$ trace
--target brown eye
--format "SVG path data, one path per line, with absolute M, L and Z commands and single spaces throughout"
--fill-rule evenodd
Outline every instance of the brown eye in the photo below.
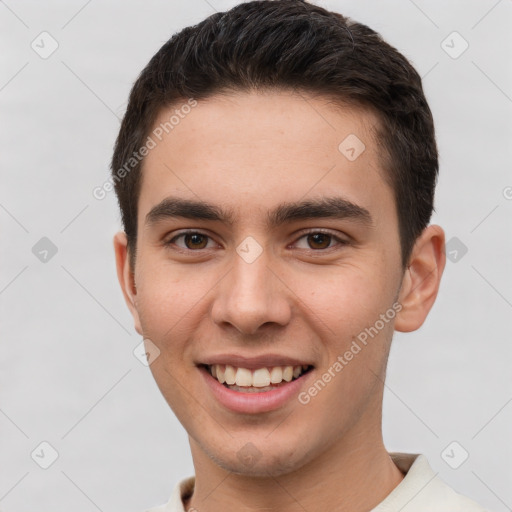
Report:
M 184 232 L 175 236 L 164 244 L 166 246 L 171 248 L 176 247 L 182 250 L 195 251 L 195 250 L 210 249 L 215 245 L 212 239 L 207 235 L 200 232 L 191 231 L 189 232 Z
M 311 252 L 315 252 L 319 255 L 325 252 L 337 249 L 341 249 L 345 246 L 349 244 L 349 241 L 329 232 L 317 230 L 311 230 L 299 237 L 293 245 L 298 249 Z
M 331 242 L 332 236 L 324 233 L 315 233 L 307 236 L 308 242 L 309 247 L 313 249 L 324 249 L 328 248 Z
M 202 234 L 198 233 L 187 234 L 183 235 L 185 244 L 188 249 L 202 249 L 206 247 L 208 241 L 208 237 Z

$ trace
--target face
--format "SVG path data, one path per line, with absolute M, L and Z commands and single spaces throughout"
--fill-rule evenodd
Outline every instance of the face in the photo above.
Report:
M 228 470 L 249 475 L 282 475 L 320 458 L 348 449 L 362 435 L 372 440 L 380 430 L 382 393 L 385 367 L 394 326 L 401 314 L 404 276 L 401 261 L 397 216 L 392 191 L 386 181 L 374 135 L 378 121 L 370 112 L 334 106 L 325 99 L 282 92 L 235 93 L 199 102 L 146 156 L 138 207 L 138 233 L 136 263 L 132 275 L 121 234 L 116 239 L 119 276 L 137 328 L 154 358 L 150 368 L 165 399 L 189 433 L 194 459 L 202 457 Z M 163 111 L 155 126 L 168 121 L 175 108 Z

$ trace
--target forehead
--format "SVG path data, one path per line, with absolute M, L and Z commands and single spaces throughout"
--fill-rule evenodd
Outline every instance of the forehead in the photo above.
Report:
M 156 144 L 144 160 L 142 185 L 139 201 L 139 219 L 166 196 L 182 196 L 225 205 L 236 211 L 248 213 L 257 207 L 262 211 L 286 200 L 295 201 L 308 196 L 331 196 L 341 194 L 349 200 L 367 207 L 379 197 L 383 206 L 386 194 L 391 200 L 392 192 L 385 181 L 375 134 L 380 122 L 373 113 L 362 108 L 337 104 L 327 98 L 283 91 L 239 92 L 213 96 L 195 104 L 185 100 L 161 111 L 150 135 Z

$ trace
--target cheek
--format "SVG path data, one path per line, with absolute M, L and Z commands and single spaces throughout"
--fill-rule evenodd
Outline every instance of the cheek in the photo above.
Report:
M 373 272 L 371 267 L 359 268 L 340 268 L 330 269 L 327 278 L 312 276 L 306 279 L 303 277 L 296 282 L 300 284 L 299 298 L 303 299 L 306 309 L 314 313 L 308 316 L 313 319 L 317 318 L 317 323 L 321 326 L 323 325 L 329 338 L 341 334 L 340 341 L 357 335 L 361 330 L 374 324 L 380 314 L 385 312 L 390 306 L 394 296 L 393 292 L 394 288 L 391 284 L 384 282 L 378 271 L 378 267 L 375 266 Z
M 383 379 L 396 312 L 393 308 L 394 290 L 392 285 L 383 281 L 378 275 L 379 266 L 374 266 L 374 272 L 370 271 L 371 267 L 365 267 L 364 271 L 353 268 L 335 275 L 320 288 L 317 283 L 315 291 L 309 293 L 309 299 L 304 310 L 305 315 L 307 310 L 315 312 L 308 315 L 315 331 L 322 333 L 319 337 L 324 355 L 318 377 L 316 389 L 311 390 L 312 394 L 318 393 L 315 398 L 318 414 L 325 422 L 324 411 L 328 411 L 338 421 L 346 422 L 367 401 L 379 384 L 379 378 Z M 332 409 L 332 404 L 339 404 L 340 408 Z
M 186 271 L 179 271 L 171 265 L 166 263 L 150 264 L 141 261 L 140 270 L 137 281 L 141 283 L 137 288 L 137 309 L 144 332 L 150 337 L 150 333 L 158 339 L 160 339 L 180 325 L 185 325 L 187 317 L 193 316 L 195 312 L 201 308 L 201 303 L 211 286 L 205 278 L 205 273 Z

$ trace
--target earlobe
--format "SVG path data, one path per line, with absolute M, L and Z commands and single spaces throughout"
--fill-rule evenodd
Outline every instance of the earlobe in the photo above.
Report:
M 417 239 L 411 254 L 408 265 L 405 271 L 400 291 L 399 298 L 402 308 L 396 318 L 395 329 L 402 332 L 409 332 L 418 329 L 424 322 L 435 301 L 439 288 L 446 261 L 445 250 L 445 237 L 443 229 L 435 224 L 427 227 Z
M 127 238 L 125 232 L 118 232 L 114 237 L 113 241 L 116 261 L 117 276 L 127 305 L 134 319 L 134 326 L 137 332 L 142 336 L 142 331 L 139 317 L 136 305 L 137 293 L 135 282 L 133 269 L 131 267 L 129 254 L 127 244 Z

